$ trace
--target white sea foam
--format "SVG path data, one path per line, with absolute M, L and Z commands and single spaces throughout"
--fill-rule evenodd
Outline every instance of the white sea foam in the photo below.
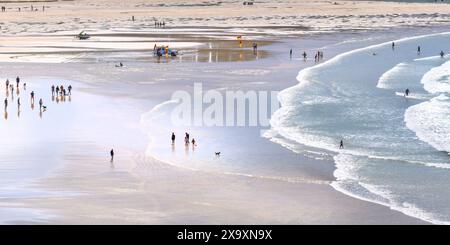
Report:
M 334 174 L 337 180 L 331 184 L 336 189 L 354 197 L 388 206 L 405 214 L 438 224 L 447 224 L 450 220 L 450 210 L 435 207 L 426 194 L 435 193 L 430 199 L 442 206 L 450 202 L 440 187 L 448 185 L 447 157 L 435 149 L 448 149 L 450 127 L 440 125 L 450 118 L 450 110 L 448 98 L 440 97 L 428 102 L 419 103 L 433 97 L 424 90 L 421 83 L 424 74 L 438 74 L 434 80 L 442 81 L 446 71 L 442 66 L 438 72 L 429 69 L 441 65 L 443 60 L 434 56 L 443 46 L 450 33 L 442 33 L 401 39 L 395 41 L 396 45 L 395 51 L 391 49 L 391 42 L 374 45 L 344 53 L 313 67 L 301 70 L 297 78 L 300 83 L 279 93 L 279 100 L 282 106 L 271 118 L 272 131 L 298 144 L 334 152 L 336 167 Z M 418 59 L 415 50 L 419 44 L 429 48 L 421 54 L 423 58 Z M 398 98 L 403 95 L 404 88 L 408 88 L 413 92 L 406 98 Z M 289 149 L 297 149 L 298 147 L 280 141 L 274 140 Z M 339 139 L 344 139 L 345 149 L 339 149 Z M 422 181 L 426 181 L 422 187 L 417 184 Z M 411 191 L 411 186 L 415 186 L 416 190 Z
M 431 93 L 440 93 L 444 92 L 449 93 L 450 91 L 450 61 L 446 62 L 440 66 L 433 68 L 423 76 L 421 83 L 424 85 L 425 90 L 426 90 Z
M 443 151 L 450 152 L 450 98 L 444 95 L 440 95 L 434 98 L 429 101 L 418 104 L 407 109 L 405 113 L 405 118 L 406 126 L 415 132 L 420 139 L 428 143 L 438 150 Z

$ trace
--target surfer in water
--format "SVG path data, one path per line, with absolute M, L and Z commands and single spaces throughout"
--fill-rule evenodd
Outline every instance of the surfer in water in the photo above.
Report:
M 441 49 L 440 56 L 442 58 L 444 58 L 444 54 L 445 55 L 443 51 Z
M 408 88 L 405 90 L 405 94 L 404 94 L 406 98 L 409 94 L 410 92 L 410 90 Z
M 421 48 L 419 45 L 417 49 L 417 54 L 420 55 L 421 53 Z

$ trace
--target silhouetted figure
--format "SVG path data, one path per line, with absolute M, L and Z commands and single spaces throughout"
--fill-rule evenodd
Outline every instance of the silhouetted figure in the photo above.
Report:
M 9 80 L 7 79 L 5 83 L 6 87 L 6 90 L 8 90 L 9 86 Z
M 294 50 L 290 49 L 290 57 L 292 60 L 293 51 Z
M 396 49 L 395 48 L 395 44 L 396 43 L 392 42 L 392 50 Z
M 16 78 L 16 87 L 18 88 L 19 87 L 20 79 L 18 75 Z
M 110 154 L 111 158 L 111 162 L 113 162 L 114 158 L 114 151 L 115 150 L 111 149 Z
M 410 91 L 411 90 L 407 89 L 405 91 L 405 97 L 407 97 L 409 95 Z
M 6 97 L 4 101 L 4 105 L 5 111 L 7 108 L 8 104 L 8 100 Z
M 53 84 L 51 87 L 52 96 L 54 96 L 55 92 L 55 87 Z
M 303 53 L 303 57 L 306 62 L 307 56 L 307 55 L 305 51 Z
M 72 86 L 70 84 L 68 87 L 68 94 L 71 95 Z
M 172 131 L 171 141 L 172 139 L 172 144 L 175 144 L 175 141 L 176 137 L 174 133 Z
M 344 148 L 343 141 L 342 139 L 340 142 L 340 144 L 339 148 L 342 149 Z
M 441 49 L 440 56 L 442 58 L 443 58 L 445 54 L 444 53 Z
M 421 48 L 419 45 L 417 49 L 417 54 L 420 55 L 421 53 Z

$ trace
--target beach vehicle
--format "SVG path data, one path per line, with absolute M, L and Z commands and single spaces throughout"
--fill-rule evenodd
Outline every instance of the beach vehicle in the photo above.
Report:
M 90 35 L 89 35 L 84 31 L 80 32 L 76 37 L 80 40 L 86 40 L 90 38 Z
M 155 46 L 154 49 L 154 55 L 159 56 L 157 57 L 166 56 L 170 56 L 174 57 L 178 55 L 178 51 L 173 49 L 171 49 L 167 46 Z

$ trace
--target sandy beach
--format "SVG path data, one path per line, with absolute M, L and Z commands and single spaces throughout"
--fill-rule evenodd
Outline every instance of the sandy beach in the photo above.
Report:
M 299 148 L 287 138 L 269 136 L 271 127 L 218 127 L 174 125 L 170 120 L 171 97 L 176 90 L 192 93 L 195 82 L 202 84 L 204 90 L 231 91 L 280 91 L 298 84 L 296 78 L 300 70 L 317 65 L 313 57 L 317 50 L 323 50 L 326 61 L 344 52 L 402 38 L 449 31 L 446 23 L 450 14 L 450 5 L 443 3 L 419 3 L 364 1 L 266 1 L 247 6 L 235 1 L 127 1 L 80 1 L 33 2 L 37 11 L 30 11 L 30 2 L 0 2 L 8 8 L 1 13 L 0 82 L 9 79 L 13 84 L 17 75 L 26 86 L 26 90 L 14 91 L 14 98 L 8 95 L 9 104 L 0 123 L 0 224 L 431 224 L 385 206 L 355 198 L 337 191 L 332 185 L 336 168 L 333 157 L 308 147 Z M 155 45 L 168 45 L 181 53 L 176 57 L 155 57 L 152 50 Z M 73 86 L 72 96 L 52 98 L 51 85 Z M 188 131 L 197 141 L 197 147 L 185 147 L 182 137 Z M 36 100 L 43 99 L 46 110 L 41 113 L 37 102 L 31 107 L 30 92 L 36 92 Z M 84 30 L 93 36 L 87 40 L 77 40 L 74 36 Z M 172 131 L 178 136 L 175 145 L 169 144 Z M 165 21 L 165 28 L 156 28 L 153 21 Z M 114 161 L 110 161 L 109 151 L 113 148 L 116 154 Z M 0 94 L 7 94 L 3 82 L 0 86 Z M 235 39 L 243 34 L 243 47 Z M 254 42 L 258 42 L 258 51 L 251 50 Z M 309 55 L 306 61 L 302 56 L 303 51 Z M 221 150 L 220 158 L 213 154 Z M 20 108 L 16 102 L 18 97 L 21 101 Z M 288 56 L 291 48 L 294 56 Z

